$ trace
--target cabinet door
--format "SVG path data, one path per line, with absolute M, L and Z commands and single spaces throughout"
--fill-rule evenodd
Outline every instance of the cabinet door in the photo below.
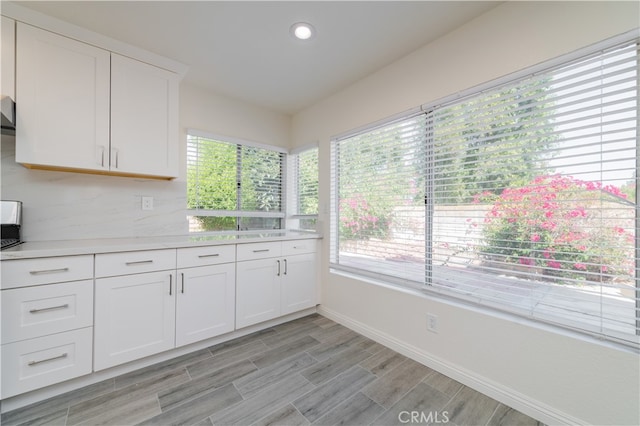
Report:
M 175 295 L 176 289 L 175 272 L 153 272 L 126 276 L 95 279 L 95 318 L 94 323 L 95 339 L 94 370 L 100 370 L 174 348 L 175 326 Z
M 237 263 L 236 300 L 236 327 L 240 328 L 278 317 L 280 313 L 280 295 L 282 259 L 271 258 Z
M 177 305 L 176 318 L 176 346 L 181 346 L 229 332 L 234 330 L 235 312 L 235 263 L 185 269 L 178 271 Z
M 0 94 L 3 96 L 8 96 L 12 99 L 15 99 L 15 21 L 2 15 L 0 28 L 1 32 L 0 46 L 1 44 L 0 79 Z
M 17 26 L 16 73 L 16 161 L 28 165 L 42 165 L 97 170 L 108 170 L 109 122 L 109 91 L 110 55 L 107 51 L 18 22 Z
M 293 312 L 312 307 L 316 305 L 316 257 L 314 253 L 286 257 L 283 261 L 284 265 L 282 279 L 282 315 L 288 314 Z
M 170 177 L 178 177 L 178 85 L 179 77 L 174 73 L 128 58 L 112 53 L 111 84 L 111 170 L 119 172 Z

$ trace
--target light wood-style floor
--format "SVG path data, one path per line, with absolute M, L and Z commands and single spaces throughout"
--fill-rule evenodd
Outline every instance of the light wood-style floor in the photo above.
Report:
M 138 424 L 161 425 L 367 425 L 447 424 L 457 425 L 538 425 L 537 421 L 340 325 L 322 316 L 315 314 L 114 378 L 17 410 L 2 414 L 1 424 L 57 425 L 96 424 L 129 425 Z

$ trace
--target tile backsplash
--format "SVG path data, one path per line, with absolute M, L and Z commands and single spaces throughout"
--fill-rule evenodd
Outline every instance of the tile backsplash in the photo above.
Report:
M 2 135 L 0 175 L 1 179 L 0 196 L 6 200 L 19 200 L 23 202 L 22 237 L 25 241 L 35 241 L 176 235 L 188 233 L 188 225 L 186 217 L 186 182 L 181 180 L 170 181 L 35 170 L 30 170 L 15 162 L 15 137 Z M 141 196 L 153 196 L 153 210 L 141 210 Z

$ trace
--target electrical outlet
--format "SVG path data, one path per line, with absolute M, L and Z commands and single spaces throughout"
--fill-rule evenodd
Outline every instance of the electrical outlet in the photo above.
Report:
M 153 197 L 145 196 L 144 197 L 143 195 L 141 204 L 142 206 L 142 210 L 153 210 Z
M 438 318 L 435 314 L 428 313 L 427 316 L 427 330 L 432 332 L 434 333 L 438 333 Z

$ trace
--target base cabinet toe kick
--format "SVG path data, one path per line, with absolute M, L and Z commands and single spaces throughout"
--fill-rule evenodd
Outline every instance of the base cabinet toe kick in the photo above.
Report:
M 2 373 L 0 399 L 4 400 L 84 376 L 89 377 L 127 363 L 144 362 L 145 358 L 160 354 L 166 355 L 192 345 L 242 333 L 242 328 L 258 329 L 281 317 L 313 308 L 317 302 L 317 237 L 299 240 L 271 241 L 162 249 L 18 259 L 3 259 L 1 263 L 0 300 L 2 308 L 1 363 Z

